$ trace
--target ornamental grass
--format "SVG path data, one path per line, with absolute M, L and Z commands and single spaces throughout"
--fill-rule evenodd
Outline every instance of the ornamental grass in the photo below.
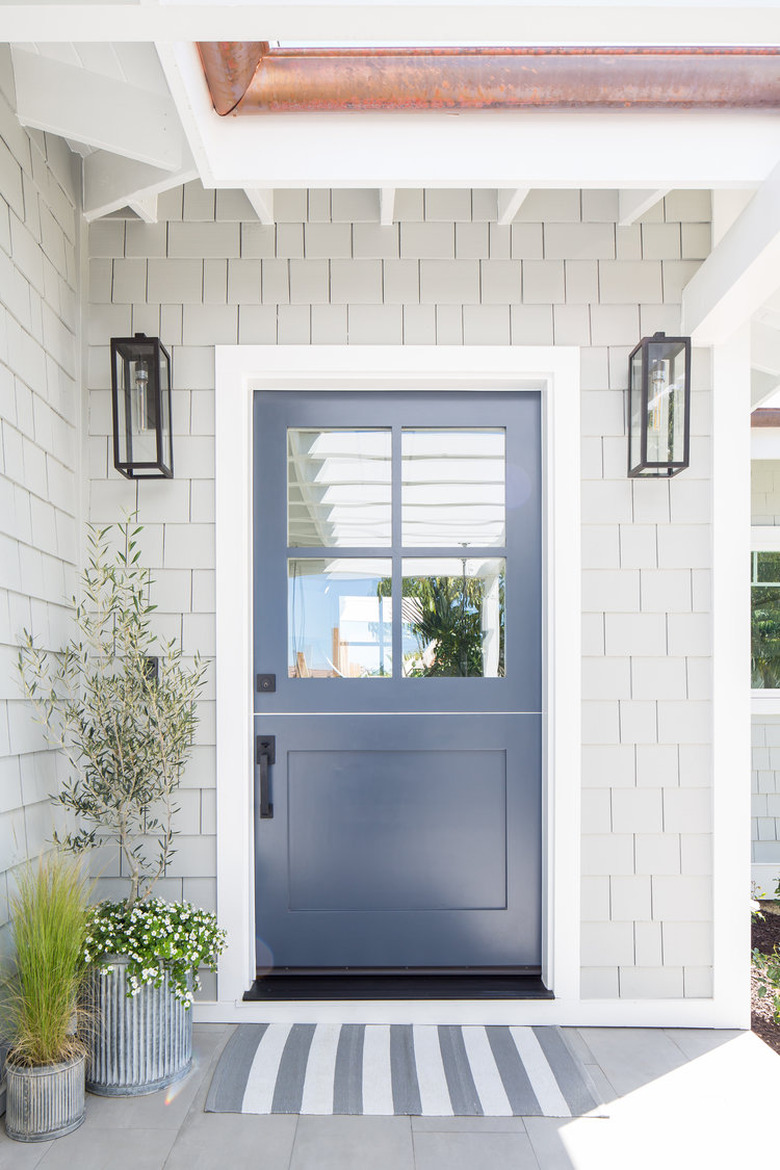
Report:
M 27 865 L 19 873 L 16 895 L 11 899 L 11 914 L 16 953 L 14 968 L 6 985 L 6 1016 L 10 1029 L 9 1059 L 17 1065 L 38 1066 L 65 1061 L 84 1053 L 84 1045 L 76 1034 L 79 994 L 86 972 L 84 957 L 87 920 L 87 907 L 90 884 L 83 874 L 78 860 L 65 859 L 60 853 L 54 852 L 40 859 L 37 866 Z

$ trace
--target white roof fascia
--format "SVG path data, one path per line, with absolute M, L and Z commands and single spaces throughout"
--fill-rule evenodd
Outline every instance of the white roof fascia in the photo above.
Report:
M 307 187 L 409 187 L 564 188 L 569 187 L 662 189 L 760 186 L 780 153 L 780 120 L 750 111 L 555 111 L 361 112 L 270 114 L 260 117 L 219 117 L 214 110 L 195 45 L 158 46 L 158 53 L 205 186 L 252 188 Z

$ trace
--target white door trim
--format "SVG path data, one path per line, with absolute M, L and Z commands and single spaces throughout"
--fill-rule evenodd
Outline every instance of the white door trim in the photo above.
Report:
M 216 348 L 216 574 L 217 901 L 220 924 L 228 931 L 228 947 L 219 965 L 217 1004 L 199 1006 L 198 1019 L 250 1019 L 260 1005 L 242 1004 L 240 999 L 255 977 L 254 926 L 252 595 L 252 398 L 256 389 L 453 389 L 488 390 L 538 389 L 542 392 L 545 475 L 544 557 L 545 561 L 545 790 L 543 832 L 545 842 L 543 976 L 556 995 L 555 1001 L 529 1001 L 523 1006 L 524 1018 L 548 1021 L 579 999 L 580 776 L 580 495 L 579 352 L 576 348 L 508 347 L 318 347 L 220 346 Z M 265 1019 L 269 1010 L 304 1013 L 307 1018 L 348 1018 L 349 1006 L 306 1004 L 305 1009 L 290 1005 L 261 1005 Z M 392 1018 L 399 1005 L 359 1005 L 361 1018 Z M 484 1015 L 484 1005 L 447 1005 L 447 1017 L 457 1018 L 459 1010 Z M 404 1015 L 425 1018 L 433 1004 L 405 1004 Z M 491 1009 L 491 1018 L 509 1012 L 513 1021 L 519 1019 L 517 1002 Z

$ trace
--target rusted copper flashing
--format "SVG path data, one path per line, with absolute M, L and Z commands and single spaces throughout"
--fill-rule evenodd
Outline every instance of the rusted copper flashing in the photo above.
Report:
M 780 427 L 780 409 L 766 408 L 761 408 L 754 410 L 751 414 L 751 427 L 755 428 L 776 427 Z
M 595 48 L 591 47 L 537 48 L 268 48 L 267 43 L 218 42 L 199 45 L 216 110 L 221 113 L 250 114 L 284 111 L 546 108 L 780 108 L 780 49 L 735 47 L 715 48 Z
M 221 115 L 231 112 L 244 95 L 258 66 L 269 50 L 269 42 L 199 42 L 198 48 L 215 110 Z

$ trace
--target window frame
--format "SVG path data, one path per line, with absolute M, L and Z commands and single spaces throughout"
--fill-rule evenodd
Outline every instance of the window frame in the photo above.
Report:
M 751 572 L 750 585 L 752 594 L 752 554 L 758 552 L 780 552 L 780 525 L 752 525 L 751 530 Z M 780 713 L 780 688 L 757 688 L 751 687 L 751 709 L 754 714 Z

